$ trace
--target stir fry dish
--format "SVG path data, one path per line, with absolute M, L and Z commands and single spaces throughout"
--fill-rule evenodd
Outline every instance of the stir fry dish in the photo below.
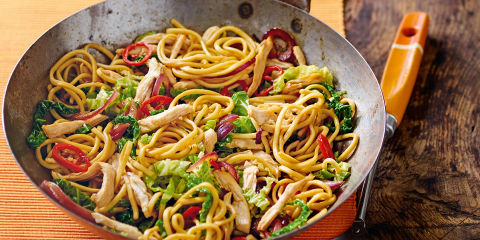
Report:
M 40 164 L 51 171 L 52 181 L 45 180 L 40 186 L 51 198 L 78 215 L 121 235 L 136 239 L 258 239 L 274 237 L 290 232 L 325 215 L 351 174 L 348 160 L 357 146 L 360 137 L 354 132 L 355 103 L 342 92 L 335 89 L 333 76 L 327 66 L 308 65 L 302 51 L 291 34 L 276 27 L 265 33 L 260 41 L 234 26 L 212 26 L 201 34 L 185 27 L 173 19 L 171 27 L 160 33 L 148 32 L 138 37 L 129 45 L 113 52 L 100 45 L 92 43 L 67 53 L 52 66 L 49 73 L 48 98 L 37 104 L 32 131 L 27 140 Z

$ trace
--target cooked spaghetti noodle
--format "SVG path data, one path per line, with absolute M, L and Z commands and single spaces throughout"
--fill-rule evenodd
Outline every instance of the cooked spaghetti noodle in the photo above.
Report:
M 333 88 L 333 77 L 328 68 L 307 65 L 300 47 L 292 45 L 294 39 L 283 30 L 273 29 L 265 34 L 261 43 L 257 42 L 241 29 L 232 26 L 210 27 L 201 35 L 172 19 L 173 27 L 162 33 L 150 32 L 138 37 L 131 46 L 113 51 L 92 43 L 63 55 L 50 70 L 47 100 L 38 104 L 32 133 L 27 139 L 41 165 L 50 170 L 56 185 L 41 184 L 47 190 L 59 186 L 70 200 L 83 207 L 74 211 L 111 230 L 137 239 L 243 239 L 264 238 L 280 235 L 321 217 L 336 200 L 336 192 L 349 177 L 351 169 L 347 161 L 357 146 L 360 137 L 353 132 L 355 103 Z M 43 117 L 49 111 L 55 120 L 48 125 Z M 284 41 L 283 49 L 275 45 L 277 41 Z M 99 53 L 107 62 L 97 62 Z

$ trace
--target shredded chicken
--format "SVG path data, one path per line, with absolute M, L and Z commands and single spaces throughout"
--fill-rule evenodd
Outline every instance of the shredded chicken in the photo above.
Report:
M 68 134 L 73 133 L 84 124 L 84 121 L 80 120 L 75 120 L 77 121 L 70 121 L 55 123 L 47 125 L 42 125 L 42 128 L 48 138 L 53 138 L 61 136 L 65 134 Z
M 257 229 L 261 231 L 266 230 L 271 223 L 278 215 L 284 207 L 287 202 L 293 197 L 295 193 L 303 188 L 307 182 L 311 181 L 315 177 L 312 175 L 310 175 L 299 181 L 294 183 L 288 184 L 285 190 L 276 203 L 272 207 L 268 209 L 262 217 L 258 225 Z
M 161 65 L 155 58 L 151 58 L 146 63 L 149 69 L 147 73 L 139 83 L 137 87 L 136 92 L 135 99 L 134 97 L 135 102 L 141 103 L 148 99 L 151 95 L 153 82 L 160 76 L 162 70 Z
M 200 86 L 200 85 L 193 81 L 187 80 L 181 80 L 173 85 L 174 90 L 175 89 L 186 90 L 190 89 L 199 88 Z
M 288 62 L 281 61 L 276 58 L 272 58 L 274 59 L 268 59 L 267 62 L 267 66 L 271 66 L 276 65 L 284 69 L 287 69 L 291 67 L 294 67 L 294 65 Z
M 243 191 L 233 177 L 229 173 L 219 170 L 215 170 L 213 173 L 216 180 L 220 186 L 228 191 L 232 192 L 234 200 L 232 204 L 236 212 L 235 221 L 235 225 L 237 229 L 245 233 L 249 233 L 251 224 L 251 218 L 249 209 L 248 204 L 243 195 Z
M 87 124 L 93 127 L 106 120 L 110 117 L 107 116 L 102 114 L 98 114 L 94 116 L 86 120 L 85 119 L 85 124 Z
M 121 163 L 120 162 L 120 153 L 114 153 L 116 154 L 112 155 L 111 160 L 110 158 L 109 162 L 113 167 L 115 170 L 115 172 L 117 172 L 119 167 L 120 167 Z
M 298 63 L 300 64 L 298 65 L 306 65 L 306 62 L 305 57 L 302 50 L 299 46 L 295 46 L 293 47 L 293 51 L 295 58 L 296 58 Z
M 255 139 L 236 139 L 234 138 L 231 143 L 227 144 L 227 147 L 232 148 L 250 149 L 257 150 L 263 150 L 263 147 L 265 147 L 261 144 L 257 144 L 255 143 Z
M 128 237 L 133 238 L 138 238 L 143 235 L 136 227 L 111 219 L 99 213 L 93 212 L 92 215 L 96 222 L 96 223 L 101 224 L 105 226 L 120 232 L 127 234 Z
M 273 159 L 270 154 L 265 153 L 267 152 L 262 151 L 258 151 L 254 153 L 254 155 L 264 160 L 267 165 L 266 167 L 269 169 L 271 174 L 278 180 L 278 179 L 280 176 L 279 166 L 277 162 L 274 160 Z
M 204 134 L 204 136 L 203 143 L 205 148 L 205 152 L 208 153 L 212 152 L 217 141 L 217 136 L 216 132 L 212 129 L 208 129 Z
M 89 119 L 84 121 L 82 120 L 76 120 L 72 121 L 60 122 L 55 123 L 46 125 L 42 125 L 42 128 L 45 133 L 49 138 L 53 138 L 61 136 L 65 134 L 69 134 L 73 133 L 84 124 L 87 124 L 93 127 L 94 126 L 107 119 L 109 117 L 101 114 L 99 114 Z
M 243 181 L 244 179 L 243 189 L 251 189 L 256 190 L 257 178 L 256 176 L 259 170 L 258 167 L 248 161 L 245 161 L 244 166 L 245 168 L 243 172 Z
M 115 169 L 110 164 L 101 162 L 97 162 L 101 166 L 101 170 L 103 174 L 103 176 L 102 185 L 98 193 L 92 195 L 91 199 L 95 202 L 97 207 L 100 208 L 104 207 L 106 205 L 113 199 L 114 195 L 115 174 Z
M 136 201 L 141 207 L 145 217 L 148 218 L 152 216 L 152 212 L 148 212 L 148 204 L 150 200 L 151 196 L 148 193 L 147 188 L 145 184 L 139 176 L 131 172 L 128 172 L 127 174 L 130 180 L 130 182 Z
M 109 77 L 113 79 L 117 80 L 123 77 L 123 76 L 118 73 L 114 71 L 100 68 L 97 69 L 97 74 L 101 76 L 102 75 Z
M 259 45 L 257 54 L 255 58 L 254 73 L 253 80 L 251 84 L 248 89 L 248 96 L 252 96 L 257 90 L 262 80 L 265 67 L 268 56 L 273 46 L 273 42 L 271 38 L 268 38 L 263 41 Z
M 169 123 L 189 114 L 193 113 L 193 106 L 186 104 L 181 104 L 168 109 L 161 113 L 151 116 L 145 118 L 138 121 L 141 133 L 149 132 L 161 126 Z
M 97 176 L 98 176 L 102 168 L 102 166 L 98 163 L 100 162 L 97 162 L 90 166 L 86 172 L 77 172 L 68 174 L 62 177 L 63 179 L 71 181 L 82 181 L 92 179 Z
M 172 51 L 169 57 L 171 59 L 172 59 L 176 58 L 182 47 L 186 39 L 186 35 L 184 34 L 179 34 L 179 35 L 172 49 Z
M 294 94 L 298 93 L 299 90 L 306 86 L 316 83 L 320 83 L 324 81 L 321 74 L 317 73 L 313 73 L 302 78 L 288 81 L 282 91 L 282 94 Z
M 270 125 L 274 125 L 276 121 L 277 117 L 274 112 L 264 109 L 250 105 L 248 107 L 248 112 L 249 116 L 253 118 L 260 126 L 268 124 Z

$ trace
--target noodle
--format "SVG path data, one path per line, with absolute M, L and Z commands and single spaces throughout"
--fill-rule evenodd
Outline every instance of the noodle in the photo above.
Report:
M 294 48 L 298 61 L 293 58 L 283 62 L 276 58 L 280 50 L 267 44 L 271 37 L 259 44 L 242 30 L 234 26 L 210 27 L 202 34 L 187 28 L 173 18 L 171 23 L 175 27 L 166 29 L 165 33 L 145 33 L 139 42 L 113 52 L 98 44 L 91 43 L 65 54 L 50 68 L 47 102 L 43 102 L 45 106 L 59 104 L 41 111 L 51 112 L 54 122 L 48 125 L 44 119 L 35 119 L 34 131 L 27 141 L 39 141 L 35 147 L 35 155 L 40 165 L 48 169 L 59 186 L 71 186 L 63 191 L 83 207 L 81 200 L 95 205 L 102 199 L 104 203 L 88 210 L 102 214 L 112 221 L 108 228 L 143 239 L 229 239 L 236 236 L 267 237 L 277 228 L 281 217 L 292 220 L 305 213 L 304 207 L 312 211 L 304 225 L 324 216 L 337 198 L 336 191 L 349 177 L 351 170 L 347 161 L 354 152 L 359 142 L 359 137 L 353 130 L 356 107 L 353 100 L 334 90 L 333 77 L 326 67 L 307 66 L 300 46 Z M 96 62 L 93 52 L 104 55 L 107 62 Z M 286 204 L 292 201 L 305 204 Z M 59 185 L 63 181 L 71 184 Z

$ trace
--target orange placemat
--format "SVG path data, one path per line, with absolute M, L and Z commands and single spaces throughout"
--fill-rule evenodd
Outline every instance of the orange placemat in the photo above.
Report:
M 2 127 L 0 131 L 0 239 L 46 239 L 50 240 L 57 239 L 102 239 L 89 232 L 66 216 L 44 197 L 36 189 L 26 178 L 16 164 L 7 146 Z M 15 64 L 27 48 L 46 30 L 62 19 L 87 6 L 101 1 L 99 0 L 44 0 L 40 1 L 34 0 L 0 0 L 0 15 L 2 19 L 0 23 L 0 44 L 2 51 L 0 62 L 0 92 L 3 93 L 10 74 Z M 355 215 L 355 201 L 352 197 L 338 209 L 323 221 L 303 234 L 297 239 L 327 239 L 337 236 L 345 231 L 351 224 Z M 312 0 L 312 14 L 325 22 L 344 35 L 343 12 L 343 0 Z

